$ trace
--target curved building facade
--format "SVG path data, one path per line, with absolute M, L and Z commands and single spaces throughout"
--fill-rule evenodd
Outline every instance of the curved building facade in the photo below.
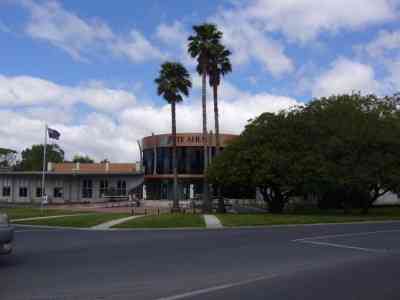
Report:
M 145 176 L 144 180 L 147 199 L 155 200 L 168 199 L 172 198 L 173 179 L 172 158 L 172 134 L 161 134 L 145 137 L 142 141 L 142 157 Z M 203 139 L 201 133 L 181 133 L 176 135 L 177 152 L 178 186 L 179 199 L 183 200 L 193 198 L 202 193 L 202 187 L 204 158 Z M 209 161 L 211 161 L 215 155 L 215 135 L 209 135 L 208 140 L 208 151 Z M 220 134 L 220 144 L 222 149 L 238 136 L 237 135 L 227 134 Z

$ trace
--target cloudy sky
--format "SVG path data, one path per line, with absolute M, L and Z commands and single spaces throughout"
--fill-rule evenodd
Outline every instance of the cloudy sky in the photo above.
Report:
M 43 127 L 45 122 L 61 132 L 60 144 L 69 159 L 75 154 L 86 154 L 99 160 L 105 158 L 115 161 L 134 161 L 138 159 L 137 139 L 152 133 L 164 133 L 170 131 L 170 108 L 156 93 L 154 81 L 161 63 L 166 60 L 182 61 L 191 72 L 194 85 L 191 96 L 179 105 L 177 115 L 178 131 L 201 131 L 200 81 L 195 72 L 194 63 L 186 53 L 186 41 L 193 25 L 207 21 L 216 23 L 224 33 L 224 42 L 231 49 L 234 72 L 226 77 L 222 85 L 220 105 L 222 131 L 239 133 L 249 119 L 265 111 L 275 112 L 317 97 L 345 92 L 358 91 L 364 93 L 391 94 L 400 90 L 400 0 L 220 0 L 184 1 L 180 0 L 94 1 L 68 0 L 61 1 L 33 0 L 0 0 L 0 146 L 20 150 L 43 140 Z M 209 105 L 209 127 L 213 127 L 211 105 Z

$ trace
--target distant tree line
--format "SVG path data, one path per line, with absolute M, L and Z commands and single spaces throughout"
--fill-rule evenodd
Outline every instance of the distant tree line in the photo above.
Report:
M 17 171 L 41 171 L 43 167 L 43 153 L 44 147 L 41 143 L 30 147 L 22 151 L 19 160 L 17 155 L 17 151 L 10 149 L 0 148 L 0 168 L 9 169 Z M 48 144 L 46 147 L 46 161 L 55 163 L 68 162 L 93 163 L 96 161 L 87 155 L 74 155 L 72 161 L 65 160 L 65 154 L 63 149 L 57 144 Z M 105 163 L 109 160 L 105 159 L 100 162 Z
M 264 113 L 249 123 L 240 137 L 225 149 L 221 155 L 214 159 L 207 173 L 208 180 L 216 186 L 225 189 L 243 187 L 258 188 L 268 205 L 270 211 L 276 213 L 282 212 L 289 200 L 295 197 L 307 200 L 316 199 L 320 208 L 340 207 L 346 209 L 354 207 L 361 208 L 363 213 L 367 212 L 376 199 L 388 192 L 400 193 L 400 95 L 379 97 L 372 95 L 350 94 L 317 99 L 307 104 L 277 113 Z

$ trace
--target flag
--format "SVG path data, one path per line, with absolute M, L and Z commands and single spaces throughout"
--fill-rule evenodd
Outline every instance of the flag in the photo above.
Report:
M 59 140 L 60 136 L 60 133 L 56 130 L 49 128 L 48 127 L 48 132 L 49 138 Z

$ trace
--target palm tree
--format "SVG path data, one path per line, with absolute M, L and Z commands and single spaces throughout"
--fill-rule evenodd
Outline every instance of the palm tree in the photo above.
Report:
M 229 57 L 232 53 L 221 44 L 216 46 L 212 54 L 210 63 L 208 67 L 209 83 L 213 89 L 214 111 L 215 126 L 216 146 L 216 155 L 218 155 L 220 150 L 219 122 L 218 97 L 218 88 L 221 81 L 221 77 L 228 73 L 232 72 L 232 66 Z
M 204 164 L 203 198 L 203 210 L 207 212 L 211 211 L 211 205 L 208 195 L 208 186 L 205 174 L 208 166 L 208 141 L 207 126 L 206 103 L 206 79 L 208 67 L 212 54 L 217 46 L 220 42 L 222 36 L 222 32 L 218 30 L 215 24 L 205 23 L 198 26 L 192 26 L 195 34 L 188 38 L 189 43 L 188 47 L 188 51 L 192 58 L 197 58 L 197 71 L 202 77 L 202 105 L 203 127 Z
M 215 155 L 218 156 L 221 148 L 220 143 L 219 121 L 218 98 L 218 88 L 221 81 L 221 77 L 232 71 L 232 66 L 229 57 L 231 53 L 224 45 L 220 44 L 215 47 L 215 48 L 212 54 L 210 62 L 208 66 L 209 84 L 213 89 L 214 111 L 215 131 L 216 147 L 216 151 Z M 221 196 L 221 191 L 220 187 L 216 187 L 217 192 L 218 204 L 218 213 L 225 213 L 225 207 L 224 202 Z
M 182 101 L 184 96 L 189 96 L 189 90 L 192 85 L 189 73 L 182 64 L 174 62 L 166 62 L 161 65 L 161 69 L 159 73 L 159 77 L 154 80 L 157 85 L 157 91 L 158 95 L 163 97 L 171 106 L 172 136 L 172 162 L 174 179 L 173 184 L 173 206 L 172 210 L 176 212 L 179 211 L 179 205 L 177 189 L 178 183 L 177 165 L 176 156 L 176 103 Z

